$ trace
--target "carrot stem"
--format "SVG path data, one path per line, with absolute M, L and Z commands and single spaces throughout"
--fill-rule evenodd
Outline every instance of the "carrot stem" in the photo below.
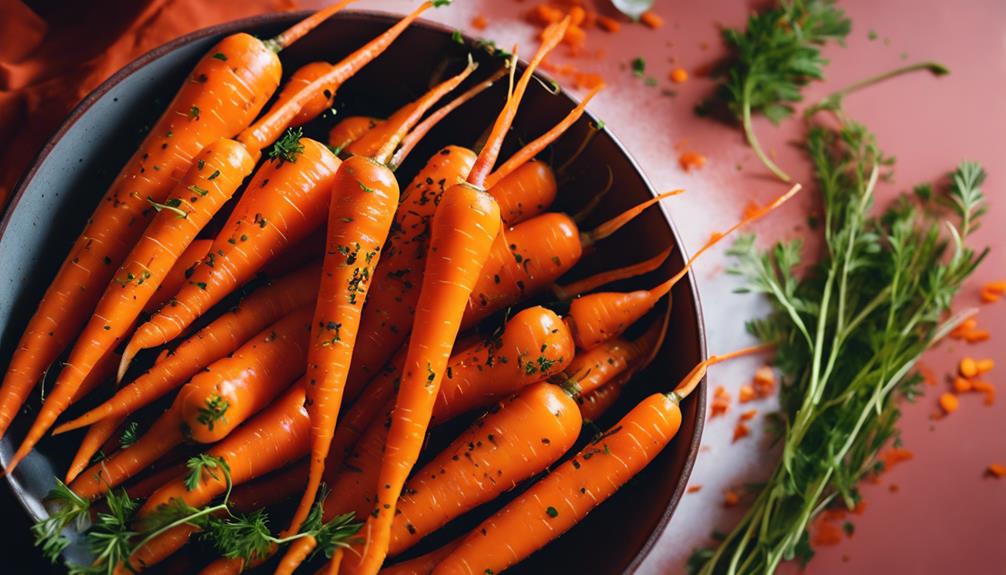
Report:
M 292 26 L 271 39 L 264 41 L 265 45 L 272 50 L 277 53 L 303 37 L 326 20 L 357 0 L 342 0 L 342 1 L 318 10 L 314 13 L 299 21 Z
M 684 399 L 694 390 L 705 375 L 708 367 L 731 359 L 743 356 L 766 352 L 774 349 L 775 344 L 771 343 L 765 343 L 740 349 L 721 355 L 714 355 L 696 365 L 670 394 L 679 401 Z
M 671 191 L 662 193 L 631 208 L 609 220 L 601 224 L 591 231 L 582 234 L 582 239 L 584 248 L 591 246 L 598 241 L 606 238 L 613 234 L 648 208 L 661 200 L 684 193 L 684 189 L 677 189 Z
M 601 286 L 617 281 L 638 276 L 658 269 L 666 260 L 674 249 L 672 245 L 654 256 L 640 262 L 612 270 L 607 270 L 571 283 L 565 286 L 553 285 L 553 292 L 559 300 L 567 300 L 580 294 L 592 291 Z

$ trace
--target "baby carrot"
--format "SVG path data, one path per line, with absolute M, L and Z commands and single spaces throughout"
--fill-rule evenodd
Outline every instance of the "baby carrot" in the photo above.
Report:
M 196 239 L 185 250 L 157 288 L 143 310 L 146 314 L 153 313 L 164 303 L 179 290 L 186 280 L 194 271 L 195 266 L 199 264 L 208 252 L 212 244 L 212 239 Z
M 345 149 L 369 131 L 381 125 L 385 120 L 377 118 L 364 116 L 349 116 L 336 123 L 330 131 L 328 137 L 328 144 L 336 155 L 342 156 Z

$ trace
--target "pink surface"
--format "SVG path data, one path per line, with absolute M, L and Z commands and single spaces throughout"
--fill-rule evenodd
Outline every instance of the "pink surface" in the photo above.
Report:
M 898 157 L 897 181 L 883 186 L 889 194 L 941 176 L 962 159 L 978 160 L 991 172 L 985 188 L 993 207 L 974 243 L 1003 247 L 1006 206 L 999 199 L 1005 183 L 1003 159 L 1006 155 L 1006 6 L 1001 0 L 946 2 L 931 0 L 843 1 L 855 26 L 845 48 L 829 48 L 828 82 L 807 89 L 810 102 L 848 82 L 913 61 L 935 59 L 949 66 L 953 74 L 941 80 L 919 75 L 898 80 L 847 99 L 846 110 L 875 130 L 882 148 Z M 763 202 L 785 190 L 758 165 L 737 130 L 693 116 L 692 106 L 707 95 L 713 84 L 694 73 L 722 53 L 717 25 L 742 26 L 749 8 L 748 2 L 722 0 L 695 2 L 657 0 L 657 10 L 668 23 L 658 31 L 626 25 L 618 35 L 591 30 L 589 46 L 607 51 L 604 61 L 576 60 L 580 67 L 603 73 L 610 86 L 589 106 L 636 156 L 657 189 L 688 188 L 688 195 L 665 202 L 691 252 L 713 232 L 736 220 L 749 200 Z M 809 573 L 1002 573 L 1006 562 L 1006 481 L 983 476 L 989 462 L 1006 462 L 1006 398 L 987 408 L 978 396 L 964 396 L 961 411 L 946 420 L 932 421 L 936 397 L 945 387 L 942 377 L 962 354 L 994 358 L 1006 368 L 1001 341 L 966 347 L 951 341 L 928 355 L 925 362 L 942 378 L 915 406 L 905 406 L 903 442 L 916 456 L 862 491 L 869 505 L 864 516 L 855 518 L 855 536 L 839 545 L 819 549 Z M 722 490 L 765 478 L 776 457 L 765 449 L 758 417 L 752 437 L 731 445 L 731 437 L 739 409 L 735 406 L 729 415 L 708 421 L 701 453 L 690 482 L 703 490 L 685 496 L 657 549 L 642 566 L 641 573 L 678 573 L 693 548 L 708 545 L 712 529 L 728 530 L 741 511 L 722 508 Z M 697 268 L 712 354 L 751 343 L 740 320 L 757 315 L 764 306 L 757 298 L 732 294 L 736 280 L 723 274 L 723 255 L 715 253 Z M 490 28 L 477 33 L 507 46 L 519 41 L 527 54 L 534 43 L 534 29 L 520 16 L 533 4 L 494 0 L 464 0 L 429 17 L 472 32 L 470 21 L 477 14 L 489 16 Z M 1006 301 L 982 307 L 976 289 L 983 281 L 1006 278 L 1006 255 L 996 248 L 958 300 L 958 307 L 981 306 L 980 323 L 989 329 L 1006 323 Z M 777 129 L 759 121 L 756 126 L 764 144 L 799 181 L 810 184 L 805 160 L 789 143 L 799 137 L 798 121 Z M 815 197 L 812 188 L 799 199 L 756 226 L 763 240 L 800 234 Z M 759 362 L 744 360 L 711 369 L 711 389 L 722 384 L 735 396 Z M 678 167 L 675 144 L 682 142 L 709 157 L 705 169 L 686 174 Z M 650 88 L 628 71 L 628 61 L 642 55 L 660 87 Z M 415 3 L 410 0 L 374 0 L 363 5 L 402 13 Z M 679 87 L 666 78 L 676 64 L 690 70 L 693 80 Z M 663 87 L 678 90 L 677 98 L 660 96 Z M 772 408 L 769 403 L 754 404 L 763 414 Z M 1002 379 L 993 371 L 990 382 Z

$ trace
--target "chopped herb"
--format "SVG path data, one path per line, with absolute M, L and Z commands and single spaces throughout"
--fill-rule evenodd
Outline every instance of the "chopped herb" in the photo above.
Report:
M 455 43 L 463 45 L 464 41 L 463 36 L 460 30 L 454 30 L 451 35 L 451 40 Z
M 227 61 L 228 59 L 226 55 L 220 52 L 218 52 L 214 54 L 211 57 L 222 61 Z
M 298 155 L 303 152 L 304 147 L 301 141 L 304 132 L 301 127 L 288 129 L 284 136 L 274 144 L 268 155 L 269 159 L 276 159 L 281 162 L 287 162 L 294 163 Z
M 646 64 L 645 60 L 641 57 L 637 57 L 632 60 L 631 64 L 631 68 L 634 76 L 641 77 L 645 76 Z
M 555 507 L 551 506 L 550 506 L 546 508 L 546 513 L 550 518 L 555 518 L 559 515 L 558 511 Z
M 217 178 L 221 173 L 219 170 L 215 170 L 207 179 L 209 180 L 213 180 Z
M 124 428 L 119 441 L 121 447 L 126 448 L 134 444 L 138 438 L 138 422 L 132 421 Z
M 200 115 L 200 109 L 196 106 L 191 106 L 188 115 L 189 119 L 199 120 Z
M 199 408 L 196 421 L 208 428 L 208 430 L 213 431 L 215 422 L 225 420 L 225 415 L 229 407 L 229 402 L 225 400 L 218 394 L 213 394 L 206 399 L 204 406 Z

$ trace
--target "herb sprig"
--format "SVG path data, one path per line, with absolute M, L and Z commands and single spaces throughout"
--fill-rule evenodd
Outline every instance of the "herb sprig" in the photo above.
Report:
M 273 145 L 268 154 L 268 158 L 284 162 L 294 163 L 296 159 L 303 151 L 304 147 L 301 141 L 303 134 L 302 128 L 298 127 L 288 129 L 284 135 Z

